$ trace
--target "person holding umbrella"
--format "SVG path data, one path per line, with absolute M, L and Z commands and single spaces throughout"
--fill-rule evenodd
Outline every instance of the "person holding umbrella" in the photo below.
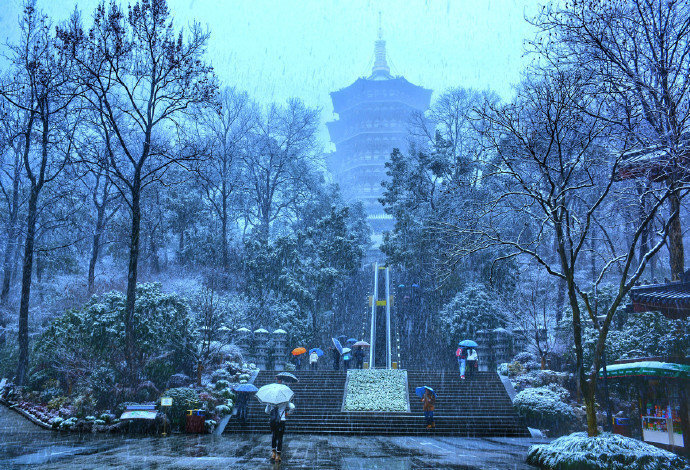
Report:
M 435 427 L 434 414 L 435 404 L 436 398 L 434 392 L 429 388 L 425 386 L 425 391 L 423 397 L 422 396 L 423 409 L 426 422 L 426 428 L 430 429 Z
M 319 348 L 312 348 L 310 351 L 309 357 L 310 367 L 311 370 L 318 370 L 318 359 L 322 354 L 323 356 L 323 351 Z
M 241 384 L 235 388 L 236 395 L 236 399 L 235 403 L 237 411 L 238 420 L 242 422 L 242 423 L 246 423 L 248 415 L 248 405 L 249 397 L 258 390 L 253 384 L 247 384 Z
M 465 371 L 470 378 L 477 367 L 477 358 L 476 349 L 478 345 L 474 340 L 461 340 L 458 344 L 460 350 L 461 347 L 465 352 L 467 368 L 461 366 L 461 375 L 464 380 Z M 460 356 L 458 356 L 458 360 L 460 361 Z
M 272 435 L 271 443 L 272 449 L 270 460 L 280 463 L 282 459 L 281 455 L 283 444 L 283 438 L 285 431 L 287 415 L 295 409 L 295 405 L 290 402 L 295 393 L 288 387 L 282 384 L 280 378 L 277 383 L 269 384 L 260 388 L 256 395 L 257 399 L 261 402 L 266 404 L 265 412 L 269 415 L 269 422 Z

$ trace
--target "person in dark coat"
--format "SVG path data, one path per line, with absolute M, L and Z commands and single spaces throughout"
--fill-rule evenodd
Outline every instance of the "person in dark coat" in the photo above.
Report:
M 340 354 L 338 350 L 334 345 L 332 348 L 331 346 L 331 351 L 333 362 L 333 370 L 339 370 L 340 356 Z
M 467 357 L 467 353 L 466 349 L 462 347 L 458 347 L 456 351 L 456 356 L 458 361 L 460 376 L 461 374 L 461 379 L 465 380 L 465 373 Z
M 248 404 L 250 393 L 246 392 L 237 392 L 237 396 L 235 404 L 237 408 L 238 420 L 245 424 L 248 416 Z
M 343 368 L 346 372 L 348 370 L 350 361 L 351 359 L 351 352 L 347 352 L 343 355 L 342 360 L 343 358 Z
M 360 346 L 360 347 L 356 348 L 354 352 L 355 363 L 355 367 L 358 369 L 362 369 L 363 368 L 364 356 L 365 356 L 364 352 L 364 348 Z

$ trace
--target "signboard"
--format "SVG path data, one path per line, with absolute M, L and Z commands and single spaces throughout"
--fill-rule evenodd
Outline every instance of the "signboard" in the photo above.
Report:
M 132 411 L 125 411 L 120 418 L 121 420 L 134 419 L 155 420 L 157 412 L 155 411 L 134 410 Z
M 173 399 L 171 398 L 173 397 L 162 397 L 161 400 L 161 406 L 172 406 Z

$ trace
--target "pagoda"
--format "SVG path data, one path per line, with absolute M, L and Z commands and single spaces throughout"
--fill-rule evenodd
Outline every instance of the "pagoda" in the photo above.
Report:
M 408 144 L 408 129 L 412 114 L 417 111 L 423 112 L 428 109 L 432 91 L 411 83 L 401 76 L 392 76 L 387 62 L 386 51 L 386 42 L 383 38 L 379 19 L 378 38 L 375 42 L 375 58 L 371 76 L 359 78 L 349 86 L 330 93 L 334 110 L 339 119 L 327 123 L 329 133 L 336 150 L 329 155 L 328 167 L 335 180 L 339 185 L 345 200 L 349 202 L 362 201 L 367 214 L 368 222 L 373 232 L 372 239 L 375 249 L 381 244 L 384 231 L 392 231 L 394 224 L 393 217 L 385 213 L 379 199 L 383 194 L 382 183 L 386 177 L 385 163 L 395 147 L 406 152 Z

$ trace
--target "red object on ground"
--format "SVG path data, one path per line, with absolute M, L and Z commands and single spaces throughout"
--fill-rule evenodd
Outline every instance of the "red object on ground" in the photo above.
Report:
M 199 434 L 204 432 L 205 416 L 194 415 L 194 414 L 190 415 L 186 415 L 185 431 L 188 433 L 195 433 Z

